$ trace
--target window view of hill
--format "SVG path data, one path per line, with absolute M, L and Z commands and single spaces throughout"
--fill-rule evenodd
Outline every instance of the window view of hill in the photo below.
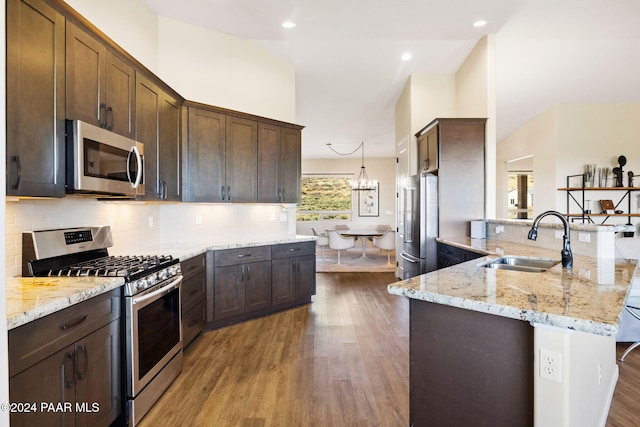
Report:
M 341 177 L 325 176 L 321 177 L 313 176 L 303 176 L 301 180 L 301 194 L 300 203 L 297 204 L 297 221 L 312 221 L 334 219 L 349 219 L 351 215 L 352 203 L 352 191 L 350 185 L 351 177 Z

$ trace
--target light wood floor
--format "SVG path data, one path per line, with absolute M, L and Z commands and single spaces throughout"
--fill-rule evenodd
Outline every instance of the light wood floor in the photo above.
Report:
M 203 334 L 186 351 L 183 372 L 144 419 L 140 426 L 240 426 L 244 427 L 273 426 L 291 427 L 300 426 L 408 426 L 408 390 L 409 372 L 408 347 L 408 303 L 406 299 L 389 295 L 385 286 L 395 280 L 393 273 L 322 273 L 317 275 L 317 293 L 312 304 Z
M 409 348 L 408 301 L 404 298 L 388 295 L 385 285 L 396 280 L 392 273 L 318 273 L 317 278 L 317 293 L 313 304 L 203 334 L 186 350 L 184 371 L 143 420 L 140 427 L 173 426 L 257 427 L 278 426 L 282 427 L 373 426 L 405 427 L 409 425 Z M 606 427 L 640 427 L 640 352 L 638 348 L 620 365 L 620 376 Z M 619 356 L 626 346 L 621 344 L 618 348 Z

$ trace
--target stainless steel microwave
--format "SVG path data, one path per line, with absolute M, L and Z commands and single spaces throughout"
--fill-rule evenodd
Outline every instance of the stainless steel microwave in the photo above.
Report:
M 132 198 L 144 194 L 144 155 L 143 144 L 97 126 L 76 120 L 67 120 L 66 125 L 66 192 L 111 197 L 128 197 Z

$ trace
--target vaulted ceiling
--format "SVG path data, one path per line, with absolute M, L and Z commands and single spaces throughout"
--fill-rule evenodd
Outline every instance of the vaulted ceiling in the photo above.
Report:
M 636 0 L 377 0 L 142 0 L 158 14 L 252 41 L 293 64 L 296 72 L 296 122 L 306 126 L 303 135 L 303 158 L 331 158 L 336 156 L 326 146 L 327 142 L 346 153 L 365 140 L 367 157 L 394 157 L 394 107 L 410 74 L 454 74 L 479 39 L 488 34 L 496 34 L 496 124 L 498 141 L 550 106 L 559 103 L 623 103 L 640 101 L 640 1 Z M 298 25 L 291 30 L 281 27 L 283 21 L 293 21 Z M 409 61 L 401 61 L 400 56 L 407 51 L 413 55 Z M 488 23 L 483 28 L 471 25 L 479 19 Z

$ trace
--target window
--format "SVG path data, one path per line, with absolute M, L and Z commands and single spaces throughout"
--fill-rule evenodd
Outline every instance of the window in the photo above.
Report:
M 350 219 L 352 210 L 352 192 L 350 184 L 353 175 L 302 175 L 301 180 L 301 196 L 300 201 L 297 205 L 297 221 L 314 221 L 335 219 L 344 220 Z

